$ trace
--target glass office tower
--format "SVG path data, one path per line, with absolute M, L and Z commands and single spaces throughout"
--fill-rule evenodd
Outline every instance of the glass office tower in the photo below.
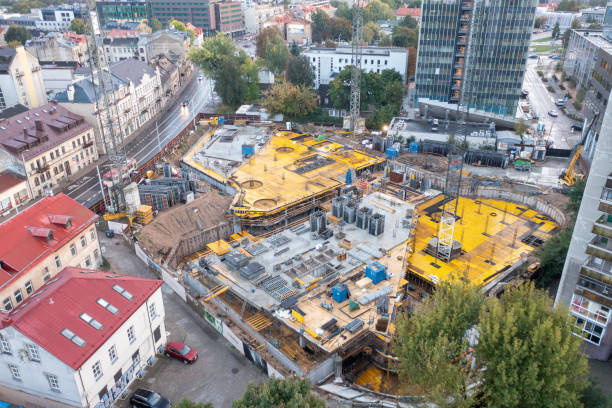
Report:
M 423 0 L 416 75 L 416 103 L 420 97 L 453 103 L 459 103 L 463 106 L 509 116 L 515 116 L 521 90 L 530 40 L 534 23 L 537 0 Z

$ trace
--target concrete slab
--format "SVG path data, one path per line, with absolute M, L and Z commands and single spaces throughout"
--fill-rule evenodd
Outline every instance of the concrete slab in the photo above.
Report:
M 333 384 L 326 384 L 319 387 L 328 392 L 346 399 L 352 400 L 363 395 L 363 392 L 359 391 L 346 387 Z

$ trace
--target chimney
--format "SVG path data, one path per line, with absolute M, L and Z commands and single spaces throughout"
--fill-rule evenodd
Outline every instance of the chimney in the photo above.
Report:
M 35 119 L 35 126 L 37 131 L 42 131 L 43 129 L 43 125 L 41 120 L 37 119 L 36 121 Z
M 73 102 L 74 100 L 75 90 L 74 85 L 69 85 L 67 89 L 67 97 L 70 102 Z
M 24 127 L 23 130 L 24 140 L 27 139 L 28 135 L 28 131 L 26 127 Z

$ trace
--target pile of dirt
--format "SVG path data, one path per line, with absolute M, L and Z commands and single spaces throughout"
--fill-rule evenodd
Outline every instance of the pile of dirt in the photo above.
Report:
M 166 254 L 179 243 L 182 238 L 195 231 L 208 229 L 226 220 L 225 215 L 232 201 L 232 196 L 222 195 L 218 191 L 214 190 L 200 196 L 191 203 L 170 209 L 161 213 L 149 224 L 142 229 L 138 239 L 141 244 L 151 255 Z

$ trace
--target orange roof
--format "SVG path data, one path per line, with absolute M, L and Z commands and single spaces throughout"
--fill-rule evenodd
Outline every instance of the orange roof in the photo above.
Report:
M 419 8 L 414 8 L 400 7 L 396 12 L 396 16 L 401 17 L 409 16 L 414 17 L 420 17 L 421 15 L 421 9 Z

